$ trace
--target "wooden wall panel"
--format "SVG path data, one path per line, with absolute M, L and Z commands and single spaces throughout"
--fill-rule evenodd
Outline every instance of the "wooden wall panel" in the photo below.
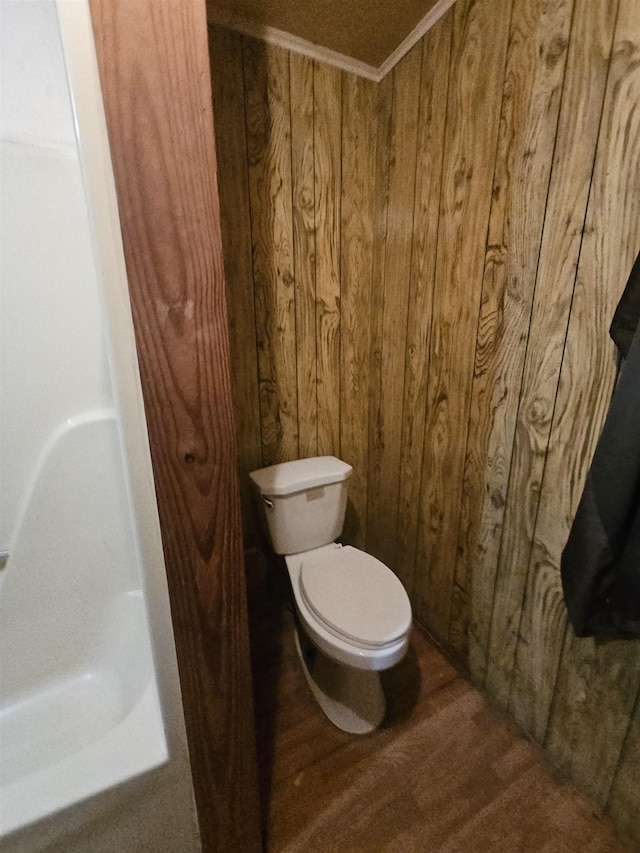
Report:
M 369 81 L 345 74 L 343 84 L 341 243 L 341 389 L 340 456 L 355 469 L 349 482 L 349 500 L 344 532 L 345 538 L 357 547 L 364 547 L 367 509 L 367 481 L 369 425 L 369 376 L 371 301 L 373 266 L 373 239 L 376 172 L 375 168 L 376 86 Z
M 296 335 L 293 244 L 291 153 L 291 124 L 288 52 L 250 39 L 243 39 L 246 126 L 251 209 L 251 230 L 256 321 L 257 361 L 260 401 L 263 464 L 270 464 L 298 457 L 298 427 Z
M 636 698 L 634 713 L 631 718 L 622 750 L 619 764 L 612 784 L 607 807 L 608 813 L 618 827 L 631 838 L 638 841 L 638 792 L 640 788 L 640 690 Z
M 306 413 L 313 413 L 332 449 L 355 466 L 345 539 L 383 558 L 407 585 L 416 616 L 520 722 L 581 784 L 627 828 L 640 799 L 633 791 L 638 740 L 635 676 L 621 676 L 625 667 L 637 668 L 638 643 L 578 644 L 567 628 L 559 587 L 559 557 L 611 390 L 613 367 L 606 329 L 637 245 L 638 136 L 635 81 L 640 18 L 630 12 L 634 0 L 500 0 L 460 0 L 379 86 L 342 74 L 340 112 L 336 71 L 331 98 L 305 83 L 289 106 L 292 131 L 293 206 L 274 215 L 298 223 L 306 215 L 306 242 L 294 239 L 295 294 L 304 293 L 304 321 L 297 306 L 298 432 L 306 435 Z M 313 169 L 313 222 L 296 187 L 299 151 L 306 151 L 303 186 L 311 186 L 309 124 L 313 119 Z M 273 213 L 255 194 L 250 198 L 252 231 L 274 231 Z M 282 75 L 279 85 L 288 85 L 284 65 L 275 67 L 264 52 L 253 56 L 259 75 Z M 315 357 L 318 384 L 314 401 L 302 407 L 302 374 L 311 376 Z M 595 709 L 606 701 L 613 737 L 576 697 L 587 696 Z M 325 357 L 319 320 L 329 305 L 335 338 Z M 270 341 L 260 333 L 260 291 L 256 281 L 257 362 Z M 315 344 L 309 335 L 312 292 L 316 301 Z M 247 138 L 251 148 L 251 92 L 246 90 Z M 291 95 L 301 59 L 290 57 Z M 318 122 L 332 115 L 333 126 L 318 133 Z M 264 406 L 257 428 L 270 429 Z M 317 303 L 325 284 L 330 296 Z M 313 241 L 315 280 L 310 274 Z
M 318 422 L 318 455 L 339 455 L 340 405 L 340 304 L 341 292 L 340 269 L 341 233 L 341 143 L 342 121 L 342 73 L 336 69 L 320 63 L 314 63 L 314 86 L 313 90 L 316 251 L 316 312 L 317 388 L 318 408 L 322 415 Z
M 514 0 L 502 102 L 502 110 L 486 250 L 469 422 L 450 640 L 456 649 L 467 651 L 468 596 L 475 593 L 473 633 L 475 648 L 486 648 L 486 637 L 493 600 L 495 572 L 498 562 L 515 427 L 551 168 L 549 153 L 554 148 L 573 0 Z
M 407 321 L 402 433 L 398 501 L 398 520 L 396 536 L 396 554 L 393 566 L 413 600 L 415 585 L 415 558 L 425 428 L 427 383 L 431 337 L 431 322 L 444 143 L 449 61 L 453 17 L 448 15 L 442 25 L 431 30 L 423 40 L 418 112 L 416 175 L 408 316 Z
M 376 361 L 376 372 L 372 374 L 373 444 L 371 451 L 376 460 L 370 467 L 366 546 L 370 552 L 387 563 L 393 563 L 395 558 L 400 470 L 400 454 L 402 431 L 405 352 L 410 277 L 418 119 L 417 102 L 419 87 L 422 47 L 420 43 L 393 69 L 390 90 L 392 107 L 386 127 L 388 134 L 379 165 L 384 173 L 381 178 L 387 190 L 381 225 L 384 235 L 381 242 L 380 265 L 374 272 L 373 310 L 379 319 L 377 342 L 380 356 Z
M 533 599 L 562 600 L 558 572 L 561 549 L 579 501 L 587 471 L 609 403 L 616 372 L 615 348 L 607 335 L 610 321 L 640 246 L 640 31 L 636 2 L 621 0 L 619 9 L 585 229 L 541 494 L 541 505 L 534 539 L 530 573 L 542 566 L 541 581 L 533 580 Z M 599 805 L 606 803 L 640 682 L 640 644 L 623 641 L 603 643 L 593 639 L 577 639 L 570 631 L 565 638 L 547 736 L 548 747 L 553 759 L 582 785 L 589 785 Z M 561 608 L 553 606 L 536 613 L 541 626 L 531 638 L 559 636 L 563 620 L 555 616 Z M 535 642 L 528 644 L 527 659 L 548 653 Z M 549 627 L 546 620 L 553 620 L 558 627 Z
M 203 850 L 260 850 L 260 837 L 244 575 L 226 308 L 204 3 L 145 0 L 91 0 L 91 10 L 115 179 L 153 466 L 190 755 Z
M 420 520 L 418 533 L 416 575 L 420 580 L 414 602 L 418 616 L 439 636 L 448 640 L 467 429 L 477 325 L 498 130 L 505 60 L 512 0 L 461 2 L 454 5 L 453 35 L 448 96 L 441 206 L 439 224 L 428 382 Z
M 377 490 L 381 481 L 382 456 L 384 449 L 381 396 L 383 337 L 383 314 L 381 298 L 386 252 L 386 227 L 390 194 L 390 183 L 392 171 L 389 167 L 393 110 L 393 74 L 389 74 L 379 85 L 376 100 L 375 185 L 374 237 L 372 277 L 371 284 L 370 347 L 368 386 L 369 390 L 369 435 L 367 480 L 368 484 L 365 544 L 373 553 L 377 550 L 377 545 L 372 536 L 374 521 L 378 516 L 371 505 L 375 501 L 378 508 Z
M 518 630 L 521 641 L 517 643 L 515 667 L 511 676 L 512 661 L 494 657 L 494 678 L 511 681 L 511 705 L 518 720 L 541 742 L 546 732 L 550 705 L 554 693 L 557 669 L 565 634 L 566 614 L 559 590 L 558 570 L 560 553 L 571 520 L 557 513 L 568 496 L 556 499 L 555 491 L 569 483 L 567 449 L 551 432 L 552 422 L 569 316 L 573 312 L 576 272 L 580 253 L 589 237 L 587 224 L 580 227 L 581 212 L 586 209 L 602 112 L 618 2 L 596 6 L 577 6 L 566 87 L 567 120 L 562 123 L 556 153 L 556 162 L 565 164 L 564 174 L 552 188 L 555 192 L 549 207 L 540 266 L 546 272 L 538 287 L 521 407 L 512 479 L 529 483 L 525 500 L 529 515 L 524 515 L 514 501 L 506 553 L 511 553 L 520 565 L 527 567 L 525 594 Z M 558 475 L 559 451 L 567 474 L 556 483 L 544 468 L 548 453 Z M 623 283 L 611 280 L 605 284 L 613 300 Z M 539 700 L 532 705 L 525 697 L 534 685 Z M 578 478 L 584 478 L 588 460 L 584 460 Z M 589 373 L 579 368 L 579 381 L 584 381 Z M 530 417 L 529 411 L 538 413 L 537 421 Z M 546 487 L 540 497 L 543 474 Z M 576 482 L 571 488 L 574 492 L 581 487 Z M 597 385 L 606 379 L 606 373 L 598 379 Z M 537 544 L 543 542 L 548 555 Z M 541 523 L 534 534 L 536 519 Z
M 593 6 L 586 0 L 576 0 L 560 114 L 528 341 L 502 535 L 500 559 L 494 570 L 497 575 L 492 617 L 487 686 L 503 703 L 508 700 L 519 630 L 530 634 L 520 616 L 540 496 L 540 491 L 581 244 L 600 121 L 618 1 Z M 549 705 L 525 703 L 522 708 L 514 706 L 518 718 L 533 732 L 540 741 L 544 735 Z M 529 688 L 538 691 L 543 683 L 553 682 L 555 666 L 541 660 L 539 670 L 524 676 L 524 667 L 518 666 L 516 673 L 529 678 Z M 476 678 L 484 671 L 484 659 L 475 663 Z
M 318 455 L 317 357 L 316 318 L 316 246 L 314 156 L 314 63 L 309 59 L 292 53 L 289 58 L 290 70 L 292 190 L 295 286 L 297 388 L 297 412 L 300 456 L 304 458 Z

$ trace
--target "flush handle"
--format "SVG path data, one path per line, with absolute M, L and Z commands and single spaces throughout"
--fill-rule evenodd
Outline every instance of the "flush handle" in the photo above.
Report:
M 265 496 L 261 495 L 262 500 L 265 505 L 270 509 L 274 509 L 274 502 Z

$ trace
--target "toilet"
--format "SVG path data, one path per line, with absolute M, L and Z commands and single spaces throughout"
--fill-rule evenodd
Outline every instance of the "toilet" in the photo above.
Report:
M 249 473 L 257 494 L 260 513 L 275 553 L 284 556 L 292 587 L 297 620 L 296 649 L 309 686 L 325 714 L 339 729 L 356 734 L 365 734 L 379 726 L 387 710 L 379 673 L 399 662 L 407 651 L 412 614 L 409 599 L 401 582 L 384 563 L 354 547 L 340 545 L 335 541 L 342 531 L 347 503 L 347 481 L 352 472 L 351 466 L 331 455 L 278 464 Z

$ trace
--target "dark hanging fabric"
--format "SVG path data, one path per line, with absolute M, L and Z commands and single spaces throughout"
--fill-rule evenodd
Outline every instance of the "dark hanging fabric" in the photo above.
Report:
M 584 490 L 561 562 L 561 577 L 569 617 L 577 636 L 640 636 L 640 255 L 635 264 L 611 325 L 611 336 L 625 358 L 601 436 L 598 442 Z
M 610 329 L 610 334 L 623 357 L 627 358 L 632 341 L 640 322 L 640 253 L 632 269 L 627 285 L 615 312 Z

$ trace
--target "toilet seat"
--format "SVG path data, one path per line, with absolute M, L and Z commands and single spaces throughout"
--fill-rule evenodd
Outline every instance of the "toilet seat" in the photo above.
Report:
M 400 581 L 386 565 L 370 555 L 350 546 L 336 547 L 307 555 L 302 563 L 300 572 L 299 589 L 304 602 L 310 611 L 329 632 L 362 648 L 379 649 L 398 642 L 409 630 L 411 623 L 411 609 L 408 597 Z

